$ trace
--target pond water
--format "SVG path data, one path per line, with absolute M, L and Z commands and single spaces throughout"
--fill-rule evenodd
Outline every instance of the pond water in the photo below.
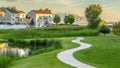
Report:
M 0 43 L 0 48 L 1 46 L 0 51 L 0 55 L 4 55 L 13 56 L 25 57 L 29 56 L 30 50 L 29 48 L 23 48 L 25 49 L 19 48 L 12 48 L 8 46 L 8 43 Z
M 25 25 L 0 25 L 0 29 L 22 29 L 28 27 Z

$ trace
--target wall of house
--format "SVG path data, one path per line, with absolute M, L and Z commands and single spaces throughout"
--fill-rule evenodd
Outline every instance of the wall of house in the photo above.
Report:
M 19 16 L 19 14 L 17 13 L 11 13 L 11 20 L 13 24 L 18 22 Z
M 6 13 L 5 18 L 7 22 L 11 22 L 11 13 L 7 10 L 5 10 Z
M 34 20 L 35 23 L 36 21 L 36 16 L 34 12 L 33 11 L 29 11 L 31 12 L 28 12 L 27 16 Z
M 26 14 L 24 13 L 19 13 L 19 18 L 26 18 Z

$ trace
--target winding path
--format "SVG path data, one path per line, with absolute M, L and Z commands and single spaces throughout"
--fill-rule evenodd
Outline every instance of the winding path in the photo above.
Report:
M 67 50 L 60 52 L 57 56 L 58 59 L 64 63 L 65 63 L 71 66 L 78 68 L 95 68 L 95 67 L 85 64 L 75 59 L 73 55 L 74 52 L 85 49 L 91 47 L 91 45 L 86 43 L 81 42 L 79 41 L 85 39 L 82 37 L 77 37 L 77 39 L 73 40 L 72 41 L 72 42 L 80 44 L 80 47 L 75 48 Z

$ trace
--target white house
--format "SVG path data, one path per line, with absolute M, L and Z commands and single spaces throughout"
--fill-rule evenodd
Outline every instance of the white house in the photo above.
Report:
M 27 17 L 29 17 L 34 20 L 35 25 L 33 26 L 37 27 L 41 27 L 48 26 L 52 23 L 52 15 L 51 11 L 47 10 L 30 10 L 32 11 L 28 12 Z

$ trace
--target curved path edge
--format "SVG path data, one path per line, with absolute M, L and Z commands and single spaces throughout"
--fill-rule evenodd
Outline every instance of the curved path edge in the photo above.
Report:
M 57 54 L 57 58 L 62 62 L 71 66 L 78 68 L 97 68 L 92 66 L 91 66 L 79 61 L 74 58 L 73 53 L 77 51 L 85 49 L 91 47 L 91 45 L 86 43 L 81 42 L 80 40 L 83 40 L 85 38 L 81 37 L 77 37 L 74 41 L 73 39 L 72 42 L 80 44 L 80 47 L 75 48 L 63 51 Z

